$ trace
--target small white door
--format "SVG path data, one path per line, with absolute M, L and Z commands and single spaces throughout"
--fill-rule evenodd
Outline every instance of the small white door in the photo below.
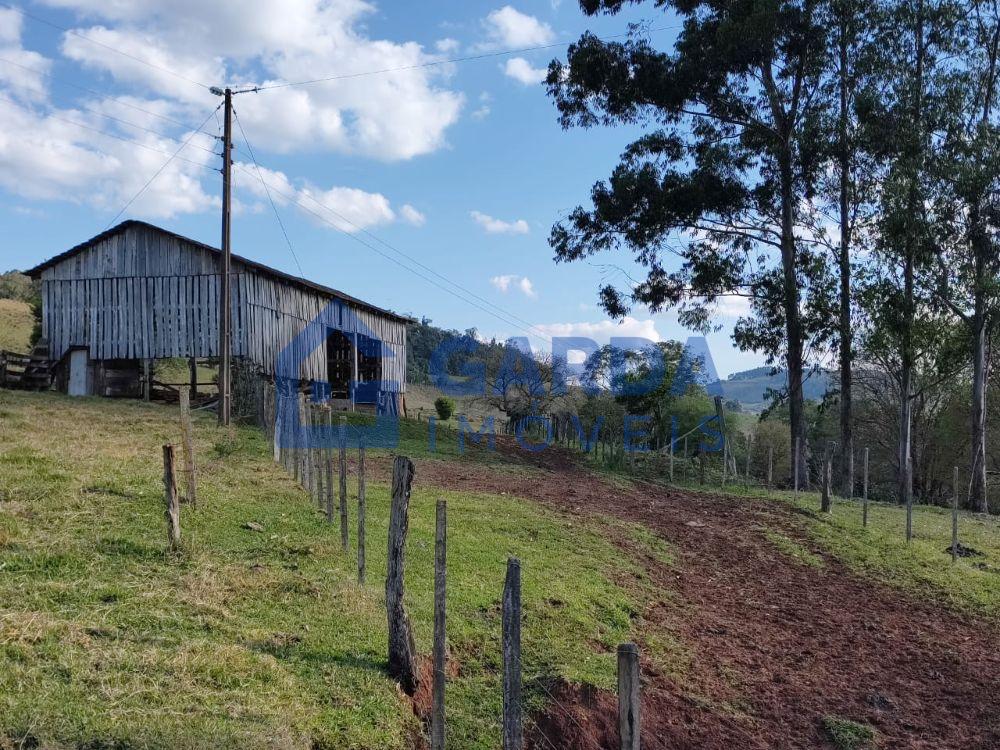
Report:
M 88 351 L 85 349 L 77 349 L 70 352 L 69 371 L 68 395 L 73 396 L 84 396 L 88 395 L 88 368 L 89 362 Z

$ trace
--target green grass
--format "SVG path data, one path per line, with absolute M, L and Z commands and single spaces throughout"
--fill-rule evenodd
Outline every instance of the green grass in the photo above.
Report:
M 761 487 L 729 484 L 724 493 L 737 503 L 743 497 L 774 500 L 793 507 L 810 542 L 840 560 L 857 573 L 926 598 L 942 602 L 958 611 L 1000 621 L 1000 518 L 960 511 L 959 538 L 962 545 L 975 549 L 983 555 L 951 561 L 951 510 L 934 506 L 915 505 L 913 512 L 914 537 L 909 544 L 905 539 L 905 509 L 897 504 L 871 503 L 869 507 L 869 526 L 863 527 L 861 501 L 834 498 L 831 514 L 820 512 L 820 494 L 813 492 L 800 492 L 797 498 L 788 491 L 767 492 Z M 823 563 L 821 558 L 772 528 L 761 526 L 762 533 L 784 553 L 807 564 Z M 719 486 L 684 484 L 687 491 L 719 494 Z
M 27 353 L 30 349 L 29 343 L 34 321 L 30 306 L 25 302 L 9 299 L 0 299 L 0 350 L 4 350 L 22 353 Z
M 819 569 L 824 567 L 823 558 L 809 550 L 797 541 L 778 531 L 763 526 L 758 529 L 780 552 L 806 566 Z
M 863 527 L 861 506 L 858 501 L 835 500 L 831 515 L 818 513 L 819 499 L 803 495 L 797 503 L 798 507 L 816 513 L 809 516 L 808 530 L 815 541 L 858 572 L 875 578 L 888 584 L 946 601 L 953 608 L 993 619 L 1000 619 L 1000 519 L 967 513 L 960 513 L 959 542 L 984 554 L 980 557 L 961 558 L 953 564 L 949 552 L 951 542 L 951 510 L 928 506 L 915 506 L 913 520 L 914 536 L 909 545 L 905 539 L 905 511 L 900 505 L 870 504 L 868 529 Z
M 254 430 L 237 430 L 231 438 L 206 415 L 196 422 L 200 507 L 182 506 L 183 552 L 174 558 L 165 554 L 160 445 L 180 440 L 175 410 L 141 403 L 0 392 L 0 745 L 19 741 L 47 748 L 410 748 L 422 730 L 410 705 L 384 673 L 386 632 L 383 596 L 388 488 L 369 481 L 369 587 L 356 586 L 353 559 L 341 554 L 338 529 L 326 524 L 303 492 L 269 460 L 269 448 Z M 521 557 L 524 581 L 524 664 L 530 707 L 540 706 L 544 681 L 557 678 L 614 687 L 616 644 L 634 637 L 636 614 L 646 581 L 639 566 L 595 529 L 515 498 L 431 491 L 420 486 L 418 457 L 407 558 L 407 601 L 421 654 L 430 654 L 434 501 L 441 495 L 449 501 L 449 645 L 458 667 L 447 696 L 450 747 L 489 748 L 498 746 L 500 601 L 506 557 Z M 637 550 L 666 560 L 670 550 L 649 534 L 633 528 Z M 249 520 L 265 527 L 262 533 L 244 528 Z M 663 659 L 678 654 L 666 644 Z
M 824 733 L 836 750 L 868 750 L 875 747 L 875 732 L 871 727 L 838 717 L 828 716 L 821 721 Z

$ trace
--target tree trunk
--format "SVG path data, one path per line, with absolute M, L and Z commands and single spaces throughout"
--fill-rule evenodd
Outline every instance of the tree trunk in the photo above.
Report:
M 852 414 L 852 346 L 850 246 L 851 238 L 850 204 L 851 170 L 850 145 L 848 135 L 848 100 L 849 80 L 848 59 L 849 45 L 848 36 L 850 19 L 846 8 L 841 8 L 839 44 L 840 68 L 839 74 L 840 102 L 839 120 L 840 218 L 840 254 L 839 258 L 840 292 L 839 330 L 840 342 L 840 420 L 841 446 L 841 484 L 843 497 L 853 498 L 854 486 L 854 470 Z
M 973 345 L 972 421 L 972 434 L 970 464 L 971 474 L 970 491 L 968 504 L 970 509 L 979 512 L 988 512 L 986 490 L 986 409 L 987 375 L 986 349 L 987 347 L 986 324 L 981 295 L 977 289 L 977 298 L 972 321 Z
M 807 451 L 803 393 L 803 350 L 802 331 L 799 306 L 799 293 L 797 279 L 797 264 L 793 221 L 794 191 L 790 146 L 787 138 L 781 160 L 781 249 L 783 276 L 784 311 L 786 320 L 788 393 L 791 449 L 795 450 L 797 437 L 801 451 Z M 800 477 L 800 486 L 806 486 L 806 462 L 800 458 L 798 469 Z

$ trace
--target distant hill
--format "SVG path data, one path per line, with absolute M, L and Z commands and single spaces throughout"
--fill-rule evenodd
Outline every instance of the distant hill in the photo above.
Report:
M 726 379 L 710 385 L 710 390 L 719 389 L 725 398 L 737 401 L 750 408 L 763 406 L 767 400 L 766 395 L 767 389 L 780 390 L 786 387 L 787 381 L 786 371 L 780 370 L 772 374 L 773 367 L 760 367 L 732 374 Z M 803 384 L 804 399 L 820 401 L 833 383 L 834 373 L 822 370 L 810 374 Z
M 0 350 L 27 353 L 30 349 L 30 341 L 34 324 L 34 318 L 30 305 L 25 302 L 17 300 L 0 298 Z
M 0 274 L 0 350 L 4 350 L 24 353 L 29 350 L 36 319 L 31 305 L 38 303 L 38 284 L 17 271 L 11 271 Z

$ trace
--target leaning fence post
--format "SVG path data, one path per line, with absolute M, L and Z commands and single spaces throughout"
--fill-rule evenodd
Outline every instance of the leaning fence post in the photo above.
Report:
M 358 458 L 358 575 L 358 584 L 364 586 L 366 578 L 366 488 L 365 465 L 366 453 L 363 436 L 359 439 Z
M 419 682 L 416 664 L 416 650 L 411 623 L 404 606 L 404 556 L 406 539 L 408 531 L 408 510 L 414 469 L 411 461 L 402 455 L 394 459 L 392 482 L 392 496 L 388 537 L 387 572 L 385 597 L 388 623 L 388 664 L 389 674 L 400 682 L 401 687 L 407 695 L 414 696 Z
M 521 697 L 521 579 L 520 561 L 511 557 L 508 561 L 502 604 L 503 697 L 503 750 L 523 750 L 523 737 Z
M 952 519 L 952 534 L 951 555 L 953 563 L 957 562 L 959 540 L 958 536 L 959 518 L 959 497 L 958 493 L 959 487 L 958 481 L 959 477 L 959 468 L 954 466 L 953 477 Z
M 187 500 L 193 507 L 197 507 L 196 486 L 196 473 L 194 459 L 193 439 L 190 406 L 190 395 L 188 387 L 182 387 L 179 392 L 182 427 L 182 437 L 185 462 L 185 474 L 187 482 Z
M 174 552 L 179 549 L 181 533 L 180 528 L 179 503 L 176 485 L 174 445 L 163 445 L 163 461 L 164 471 L 163 478 L 165 494 L 165 514 L 167 525 L 168 547 L 169 551 Z
M 729 463 L 729 441 L 727 440 L 725 434 L 722 437 L 722 486 L 726 487 L 726 473 Z
M 618 646 L 618 685 L 620 750 L 640 750 L 641 712 L 639 650 L 635 644 L 628 643 Z
M 869 448 L 864 448 L 863 471 L 863 527 L 867 527 L 868 523 L 869 509 Z
M 347 496 L 347 416 L 341 416 L 340 421 L 339 466 L 339 499 L 341 535 L 342 545 L 345 554 L 349 549 L 349 538 Z
M 434 624 L 432 709 L 431 732 L 431 750 L 445 750 L 445 742 L 446 625 L 447 533 L 447 510 L 446 501 L 438 499 L 436 509 L 435 563 L 434 594 Z
M 822 512 L 827 513 L 832 512 L 831 488 L 831 468 L 832 454 L 830 441 L 827 441 L 824 450 L 823 465 L 821 507 Z

